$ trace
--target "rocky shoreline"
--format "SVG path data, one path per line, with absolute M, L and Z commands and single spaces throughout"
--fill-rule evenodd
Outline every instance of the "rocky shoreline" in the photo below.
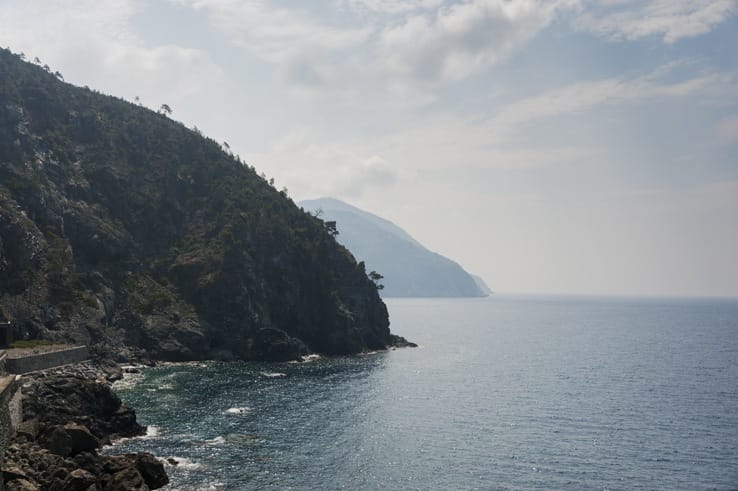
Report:
M 135 411 L 121 402 L 111 388 L 111 383 L 123 377 L 122 368 L 111 362 L 94 363 L 89 362 L 26 375 L 21 379 L 23 395 L 23 421 L 6 450 L 2 470 L 2 476 L 6 490 L 58 490 L 113 491 L 158 489 L 169 482 L 163 463 L 152 455 L 144 452 L 122 455 L 101 455 L 99 449 L 117 438 L 144 435 L 147 429 L 136 422 Z
M 124 367 L 109 359 L 64 366 L 22 376 L 23 410 L 22 421 L 5 452 L 0 487 L 3 482 L 7 491 L 49 490 L 112 491 L 157 489 L 169 483 L 163 460 L 144 452 L 120 455 L 105 455 L 100 453 L 101 448 L 117 439 L 146 435 L 146 428 L 137 422 L 134 409 L 123 404 L 112 388 L 113 383 L 124 378 L 125 372 L 138 371 L 138 368 Z M 418 346 L 401 337 L 392 335 L 392 349 Z M 300 361 L 309 361 L 310 357 L 301 357 Z M 148 365 L 155 365 L 154 361 L 143 361 Z

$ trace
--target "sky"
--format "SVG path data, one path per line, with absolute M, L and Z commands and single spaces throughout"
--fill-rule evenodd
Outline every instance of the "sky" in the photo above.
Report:
M 609 295 L 738 296 L 738 0 L 182 0 L 0 0 L 0 44 L 61 72 L 67 81 L 140 102 L 153 109 L 168 103 L 175 118 L 228 145 L 247 162 L 271 178 L 295 200 L 332 196 L 393 221 L 430 249 L 454 259 L 499 292 Z

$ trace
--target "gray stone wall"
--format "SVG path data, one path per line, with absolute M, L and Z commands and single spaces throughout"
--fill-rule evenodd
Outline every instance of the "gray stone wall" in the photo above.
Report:
M 23 420 L 22 405 L 22 392 L 18 383 L 16 383 L 16 388 L 8 404 L 8 409 L 11 427 L 11 432 L 15 432 L 20 426 Z
M 2 466 L 5 450 L 8 444 L 14 428 L 13 423 L 15 417 L 11 417 L 10 405 L 17 406 L 17 411 L 20 411 L 20 400 L 21 392 L 18 384 L 13 376 L 9 376 L 0 378 L 0 466 Z M 2 477 L 0 474 L 0 491 L 4 491 L 4 486 Z M 17 417 L 21 417 L 19 412 Z
M 89 353 L 87 347 L 82 346 L 58 351 L 25 356 L 20 358 L 8 358 L 6 361 L 6 368 L 9 373 L 20 374 L 76 363 L 89 359 Z

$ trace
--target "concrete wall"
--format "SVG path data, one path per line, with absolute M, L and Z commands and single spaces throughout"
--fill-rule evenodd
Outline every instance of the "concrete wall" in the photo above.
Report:
M 21 374 L 80 362 L 89 359 L 89 353 L 87 347 L 81 346 L 63 350 L 39 354 L 29 355 L 19 358 L 8 358 L 6 361 L 6 369 L 8 373 Z
M 10 418 L 11 428 L 14 433 L 20 426 L 23 420 L 22 403 L 22 392 L 20 388 L 20 384 L 16 383 L 17 387 L 8 404 L 8 409 Z
M 4 453 L 14 430 L 15 419 L 21 417 L 19 412 L 20 408 L 21 395 L 20 386 L 16 381 L 14 376 L 8 376 L 4 377 L 0 377 L 0 466 L 2 466 Z M 18 405 L 16 410 L 14 407 L 13 411 L 18 411 L 18 416 L 11 416 L 11 411 L 10 407 Z M 2 476 L 0 476 L 0 491 L 4 489 Z

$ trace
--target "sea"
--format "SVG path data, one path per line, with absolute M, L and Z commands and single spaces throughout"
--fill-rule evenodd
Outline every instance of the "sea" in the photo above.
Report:
M 419 344 L 419 348 L 405 348 L 350 357 L 312 357 L 308 362 L 272 364 L 211 362 L 163 365 L 145 369 L 116 384 L 117 394 L 137 411 L 139 422 L 149 426 L 148 436 L 120 441 L 105 450 L 110 453 L 147 451 L 172 461 L 166 464 L 173 490 L 669 490 L 738 490 L 738 299 L 662 299 L 493 295 L 482 299 L 387 299 L 392 330 Z

